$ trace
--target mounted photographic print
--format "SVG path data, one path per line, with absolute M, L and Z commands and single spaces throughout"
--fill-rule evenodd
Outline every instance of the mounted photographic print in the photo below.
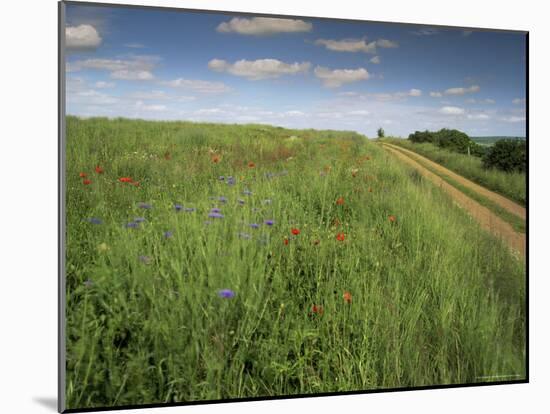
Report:
M 281 398 L 528 382 L 527 316 L 528 32 L 455 27 L 76 2 L 59 2 L 60 155 L 59 410 L 67 412 Z

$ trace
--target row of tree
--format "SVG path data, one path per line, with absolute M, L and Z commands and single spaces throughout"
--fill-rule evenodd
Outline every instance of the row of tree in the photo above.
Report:
M 445 128 L 438 131 L 416 131 L 409 135 L 408 139 L 415 143 L 428 142 L 450 151 L 482 157 L 484 168 L 496 168 L 505 171 L 510 172 L 514 171 L 525 172 L 527 165 L 527 153 L 526 142 L 523 140 L 511 140 L 505 139 L 497 141 L 493 146 L 482 146 L 471 140 L 467 134 L 461 131 L 454 129 L 447 129 Z

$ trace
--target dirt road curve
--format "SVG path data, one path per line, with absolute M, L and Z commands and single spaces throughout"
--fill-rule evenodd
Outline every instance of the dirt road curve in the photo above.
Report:
M 525 257 L 526 241 L 525 234 L 516 232 L 511 225 L 498 217 L 488 209 L 466 195 L 420 164 L 411 157 L 395 148 L 401 148 L 383 143 L 383 147 L 401 160 L 419 171 L 418 172 L 448 193 L 460 206 L 467 210 L 470 215 L 480 223 L 481 227 L 490 232 L 507 243 L 514 252 L 520 255 L 523 260 Z M 464 185 L 465 178 L 453 173 L 452 178 Z M 430 161 L 435 166 L 439 167 L 446 175 L 448 170 L 439 165 Z M 481 188 L 486 191 L 488 190 Z
M 488 199 L 494 202 L 511 213 L 525 220 L 526 218 L 526 209 L 522 206 L 465 178 L 419 154 L 401 147 L 390 144 L 383 144 L 390 147 L 391 147 L 411 156 L 413 159 L 415 158 L 439 172 L 453 179 L 462 185 L 471 189 Z

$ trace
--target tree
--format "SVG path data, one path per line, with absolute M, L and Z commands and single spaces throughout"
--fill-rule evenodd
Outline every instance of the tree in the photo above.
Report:
M 385 131 L 381 127 L 377 130 L 377 134 L 378 138 L 382 138 L 385 137 Z
M 496 168 L 508 172 L 516 171 L 521 172 L 526 172 L 526 143 L 522 140 L 513 140 L 506 139 L 498 141 L 488 150 L 483 159 L 483 164 L 485 168 Z
M 464 153 L 468 153 L 468 147 L 472 148 L 475 144 L 465 133 L 455 129 L 448 129 L 444 128 L 439 131 L 435 133 L 436 142 L 438 146 L 454 151 Z
M 413 142 L 415 143 L 428 142 L 435 143 L 435 135 L 434 133 L 427 130 L 423 131 L 416 131 L 412 134 L 409 135 L 408 139 Z

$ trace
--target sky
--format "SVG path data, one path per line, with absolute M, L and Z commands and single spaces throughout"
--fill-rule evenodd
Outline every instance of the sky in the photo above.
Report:
M 247 15 L 68 4 L 66 10 L 65 46 L 66 58 L 66 114 L 88 117 L 93 116 L 122 117 L 161 120 L 181 120 L 235 123 L 262 123 L 292 128 L 353 130 L 373 138 L 380 127 L 389 135 L 406 137 L 416 130 L 460 129 L 471 136 L 526 136 L 526 43 L 524 33 L 355 21 L 303 18 L 270 18 Z

